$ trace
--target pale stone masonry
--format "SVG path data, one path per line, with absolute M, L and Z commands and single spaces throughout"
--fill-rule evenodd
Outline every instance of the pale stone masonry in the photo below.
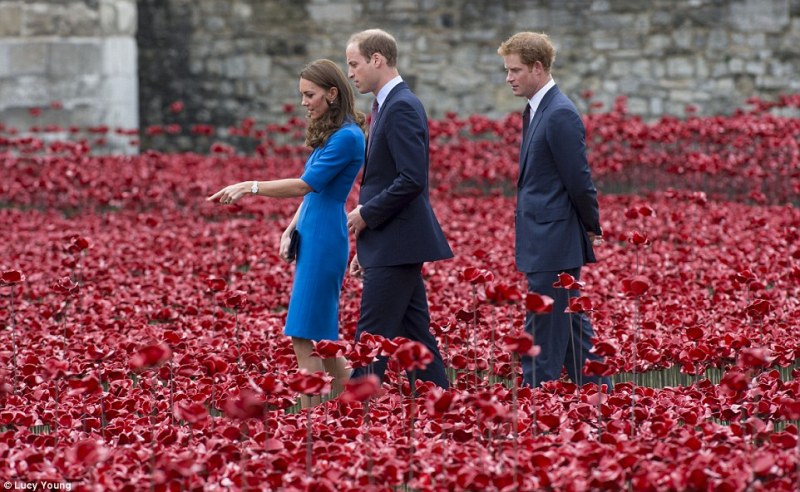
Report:
M 112 128 L 137 129 L 139 124 L 136 33 L 137 27 L 137 8 L 134 0 L 54 1 L 18 1 L 2 0 L 0 4 L 0 124 L 24 131 L 33 126 L 57 125 L 65 129 L 72 126 L 84 127 L 106 125 Z M 128 149 L 127 140 L 110 133 L 107 137 L 110 147 Z M 37 108 L 43 112 L 39 117 L 32 117 L 30 110 Z M 51 109 L 51 103 L 59 103 L 64 109 Z
M 207 151 L 208 140 L 199 140 L 185 131 L 192 122 L 226 127 L 251 116 L 260 124 L 285 120 L 284 104 L 297 104 L 297 74 L 307 61 L 325 57 L 344 65 L 343 47 L 351 32 L 378 26 L 395 34 L 400 44 L 400 71 L 422 99 L 431 117 L 440 118 L 449 110 L 464 116 L 478 112 L 496 118 L 522 106 L 509 91 L 496 49 L 502 40 L 521 29 L 548 32 L 560 50 L 553 72 L 558 85 L 586 112 L 590 103 L 580 96 L 588 91 L 607 110 L 617 96 L 627 96 L 629 112 L 650 119 L 665 115 L 683 116 L 687 105 L 695 105 L 699 114 L 726 114 L 744 105 L 749 96 L 772 98 L 779 94 L 800 92 L 800 0 L 137 0 L 0 0 L 0 122 L 24 128 L 32 123 L 27 110 L 60 99 L 66 108 L 55 118 L 59 124 L 92 125 L 104 123 L 116 128 L 181 123 L 185 132 L 176 138 L 142 136 L 142 145 Z M 183 101 L 186 110 L 175 115 L 167 109 L 176 100 Z M 360 109 L 368 109 L 369 96 L 358 96 Z

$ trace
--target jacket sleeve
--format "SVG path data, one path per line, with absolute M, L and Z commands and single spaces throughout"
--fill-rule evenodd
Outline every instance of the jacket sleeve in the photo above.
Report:
M 599 207 L 597 199 L 597 192 L 591 177 L 591 173 L 586 155 L 585 138 L 585 128 L 578 113 L 570 108 L 557 108 L 551 116 L 551 124 L 547 134 L 547 141 L 552 153 L 558 174 L 585 229 L 599 235 L 602 233 L 599 221 Z

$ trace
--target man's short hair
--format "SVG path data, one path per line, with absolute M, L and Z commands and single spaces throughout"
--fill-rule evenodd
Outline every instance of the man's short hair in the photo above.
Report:
M 537 60 L 541 63 L 545 71 L 549 72 L 556 58 L 556 50 L 547 35 L 543 33 L 525 32 L 521 32 L 512 36 L 502 43 L 497 51 L 500 56 L 505 56 L 513 54 L 519 55 L 521 62 L 531 68 Z
M 388 33 L 380 29 L 370 29 L 352 35 L 347 45 L 355 43 L 358 47 L 359 51 L 365 59 L 369 60 L 374 53 L 378 53 L 386 58 L 388 67 L 392 67 L 396 66 L 398 53 L 397 44 L 395 38 Z

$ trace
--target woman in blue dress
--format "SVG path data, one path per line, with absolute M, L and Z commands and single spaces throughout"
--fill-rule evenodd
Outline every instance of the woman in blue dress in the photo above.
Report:
M 299 368 L 314 372 L 325 370 L 334 378 L 333 392 L 341 391 L 350 374 L 343 357 L 323 360 L 311 355 L 316 340 L 338 340 L 338 317 L 340 293 L 349 256 L 349 243 L 346 227 L 345 202 L 365 156 L 364 115 L 356 111 L 354 93 L 345 75 L 333 61 L 323 59 L 312 62 L 301 71 L 299 85 L 303 107 L 307 110 L 308 124 L 305 143 L 313 149 L 300 178 L 265 181 L 247 181 L 227 186 L 207 199 L 229 204 L 249 194 L 271 197 L 305 197 L 282 236 L 279 253 L 287 262 L 291 232 L 296 229 L 300 237 L 295 276 L 284 333 L 291 337 Z M 301 397 L 303 407 L 318 403 L 320 398 Z

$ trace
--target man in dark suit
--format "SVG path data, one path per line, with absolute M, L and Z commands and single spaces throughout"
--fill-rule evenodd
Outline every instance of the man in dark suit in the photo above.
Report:
M 559 379 L 563 366 L 574 383 L 597 382 L 597 378 L 583 375 L 582 369 L 587 358 L 596 359 L 596 355 L 590 353 L 593 330 L 589 320 L 584 314 L 567 314 L 568 296 L 579 296 L 579 291 L 553 287 L 560 273 L 566 272 L 579 281 L 581 268 L 584 264 L 596 261 L 592 246 L 602 241 L 596 189 L 592 180 L 585 149 L 585 128 L 578 112 L 571 100 L 559 91 L 550 73 L 556 52 L 547 35 L 523 31 L 511 37 L 499 47 L 498 53 L 503 59 L 508 81 L 515 95 L 526 99 L 526 108 L 523 114 L 523 133 L 520 154 L 515 217 L 516 227 L 516 264 L 518 269 L 526 274 L 530 291 L 552 297 L 554 301 L 552 314 L 536 315 L 529 312 L 526 319 L 526 327 L 542 350 L 533 363 L 530 357 L 523 357 L 523 383 L 538 387 L 542 382 Z M 611 385 L 607 377 L 600 383 Z
M 348 74 L 361 94 L 370 93 L 375 95 L 358 206 L 348 214 L 348 228 L 357 238 L 357 252 L 352 261 L 350 270 L 355 276 L 364 275 L 360 318 L 357 326 L 356 340 L 365 332 L 378 334 L 390 339 L 401 336 L 423 343 L 435 358 L 417 377 L 447 388 L 448 382 L 436 339 L 430 332 L 430 320 L 426 292 L 422 277 L 423 262 L 452 258 L 453 254 L 430 205 L 428 180 L 429 164 L 429 134 L 426 113 L 422 104 L 399 75 L 397 68 L 397 45 L 394 38 L 383 30 L 372 29 L 355 34 L 349 40 L 346 51 Z M 374 363 L 373 371 L 382 379 L 386 366 L 385 357 Z M 364 369 L 356 369 L 352 377 L 363 375 Z

